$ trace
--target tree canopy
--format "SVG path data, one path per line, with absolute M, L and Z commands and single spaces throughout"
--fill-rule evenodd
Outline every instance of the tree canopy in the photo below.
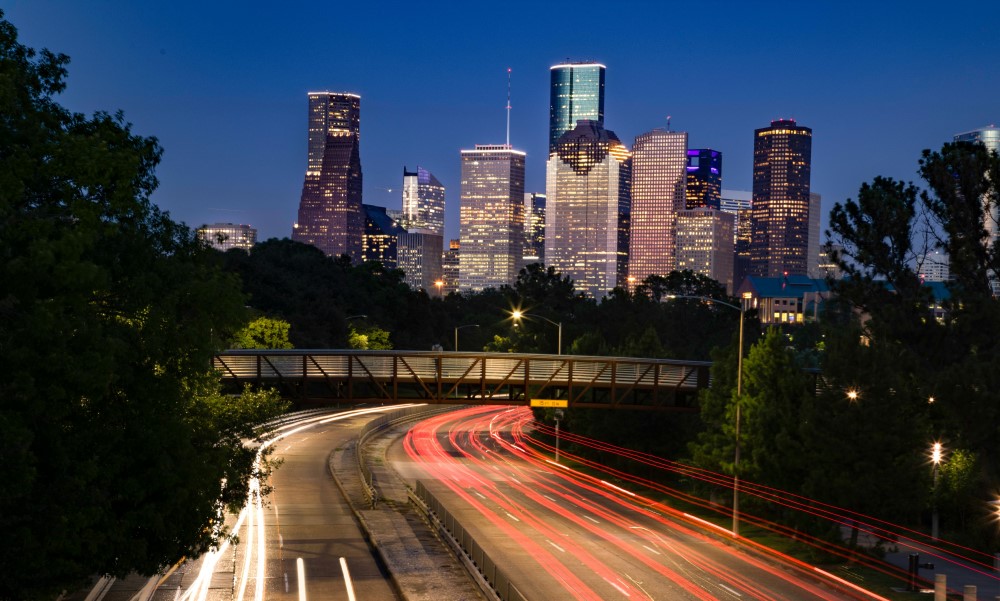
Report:
M 211 355 L 243 324 L 245 313 L 237 279 L 219 270 L 213 255 L 196 240 L 189 228 L 173 221 L 148 199 L 158 183 L 153 173 L 162 153 L 156 139 L 136 135 L 120 114 L 97 113 L 90 118 L 67 111 L 52 99 L 65 87 L 67 56 L 35 51 L 18 42 L 16 29 L 0 15 L 0 283 L 0 459 L 0 532 L 0 599 L 48 598 L 94 574 L 152 573 L 186 555 L 196 555 L 218 541 L 219 532 L 212 528 L 222 507 L 245 499 L 255 451 L 243 445 L 281 407 L 270 394 L 248 392 L 238 401 L 222 395 L 210 366 Z

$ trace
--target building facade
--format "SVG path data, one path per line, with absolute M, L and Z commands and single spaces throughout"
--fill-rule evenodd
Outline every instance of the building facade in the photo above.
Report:
M 436 282 L 443 281 L 442 259 L 443 243 L 442 236 L 427 229 L 412 228 L 398 235 L 397 262 L 398 268 L 404 272 L 404 282 L 414 289 L 426 291 L 429 295 L 438 296 L 441 292 Z
M 554 151 L 556 143 L 564 133 L 575 128 L 578 120 L 584 119 L 598 122 L 602 127 L 604 123 L 604 95 L 606 67 L 602 64 L 590 62 L 562 63 L 550 67 L 550 109 L 549 154 Z
M 676 269 L 676 220 L 678 211 L 685 209 L 687 178 L 687 133 L 655 129 L 636 137 L 632 152 L 632 177 L 628 276 L 639 284 L 650 275 L 666 275 Z
M 1000 128 L 992 125 L 954 135 L 954 142 L 970 142 L 983 144 L 987 149 L 1000 154 Z M 990 203 L 984 201 L 984 223 L 988 236 L 988 244 L 995 245 L 1000 241 L 1000 206 L 997 202 Z M 994 296 L 1000 296 L 1000 274 L 992 273 L 990 278 Z
M 257 240 L 257 230 L 249 225 L 226 223 L 215 223 L 208 225 L 204 225 L 196 230 L 196 235 L 198 239 L 223 252 L 233 248 L 238 248 L 249 252 Z
M 542 193 L 524 193 L 525 232 L 526 240 L 523 254 L 524 264 L 539 263 L 544 263 L 545 215 L 546 195 Z
M 823 277 L 823 272 L 821 266 L 828 262 L 820 243 L 821 229 L 821 214 L 822 198 L 820 194 L 814 192 L 810 192 L 808 232 L 808 262 L 807 275 L 811 278 L 818 278 Z
M 363 208 L 365 213 L 365 226 L 362 244 L 361 262 L 378 261 L 387 269 L 397 269 L 398 237 L 405 232 L 396 219 L 389 215 L 385 207 L 364 204 Z
M 362 207 L 362 174 L 360 156 L 360 96 L 348 93 L 310 92 L 308 123 L 308 162 L 300 202 L 297 221 L 293 227 L 292 239 L 315 246 L 330 256 L 346 255 L 354 261 L 361 261 L 365 214 Z
M 678 213 L 676 230 L 677 250 L 677 271 L 688 270 L 711 278 L 724 285 L 728 293 L 733 294 L 734 255 L 733 234 L 735 227 L 735 215 L 712 208 L 705 207 L 694 209 L 686 209 Z
M 786 275 L 807 275 L 810 266 L 809 253 L 810 192 L 812 132 L 810 128 L 798 125 L 795 120 L 772 120 L 770 127 L 754 130 L 754 149 L 752 227 L 750 258 L 750 274 L 762 277 L 776 277 Z
M 461 151 L 462 168 L 461 173 L 459 287 L 461 291 L 477 291 L 513 284 L 523 264 L 524 232 L 524 191 L 525 153 L 505 145 L 476 145 L 474 149 Z
M 629 151 L 613 132 L 606 130 L 596 121 L 580 120 L 575 128 L 560 137 L 547 163 L 545 251 L 546 265 L 572 279 L 578 292 L 600 299 L 617 286 L 626 287 L 631 191 L 631 159 Z
M 460 239 L 450 239 L 448 248 L 443 252 L 442 267 L 442 295 L 446 296 L 451 293 L 459 291 L 460 267 Z
M 734 239 L 734 272 L 733 277 L 734 287 L 738 287 L 749 272 L 750 260 L 750 243 L 752 232 L 752 191 L 722 189 L 720 204 L 720 210 L 733 214 L 735 218 Z
M 440 236 L 444 234 L 445 198 L 445 188 L 430 171 L 418 166 L 417 171 L 409 172 L 404 166 L 403 177 L 402 200 L 402 225 L 408 229 L 416 228 L 428 230 Z
M 720 209 L 722 178 L 722 153 L 711 149 L 688 149 L 687 154 L 686 208 L 691 209 L 707 207 L 716 209 Z

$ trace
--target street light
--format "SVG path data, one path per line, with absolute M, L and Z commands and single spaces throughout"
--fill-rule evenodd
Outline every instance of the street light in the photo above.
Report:
M 474 327 L 478 328 L 481 325 L 477 324 L 465 324 L 467 325 L 462 325 L 454 328 L 454 349 L 456 352 L 459 350 L 458 345 L 458 332 L 460 329 Z
M 439 298 L 443 297 L 442 296 L 442 288 L 444 284 L 443 280 L 439 279 L 434 282 L 434 284 L 437 288 L 437 293 Z
M 733 484 L 733 520 L 732 533 L 734 537 L 739 537 L 739 478 L 738 474 L 740 458 L 740 435 L 742 383 L 743 341 L 744 324 L 746 301 L 752 297 L 751 292 L 744 292 L 741 298 L 740 306 L 713 298 L 704 296 L 686 295 L 665 295 L 669 299 L 691 299 L 704 301 L 728 307 L 740 311 L 738 362 L 736 411 L 735 422 L 734 475 Z
M 534 317 L 545 321 L 557 327 L 558 331 L 557 346 L 557 355 L 561 355 L 562 325 L 560 321 L 558 323 L 547 318 L 536 314 L 525 313 L 519 310 L 514 310 L 512 313 L 512 318 L 516 321 L 520 321 L 522 317 Z
M 359 315 L 354 315 L 346 317 L 345 316 L 345 321 L 349 321 L 354 319 L 365 318 L 369 317 L 365 314 L 357 314 Z
M 932 505 L 932 531 L 931 533 L 932 539 L 937 540 L 939 532 L 939 514 L 937 504 L 938 478 L 939 470 L 939 465 L 942 459 L 942 444 L 939 442 L 934 442 L 932 446 L 931 455 L 933 480 Z

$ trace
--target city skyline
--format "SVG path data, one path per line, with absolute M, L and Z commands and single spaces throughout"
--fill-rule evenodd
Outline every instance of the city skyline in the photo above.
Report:
M 400 208 L 399 169 L 405 165 L 425 165 L 449 190 L 459 190 L 459 149 L 504 138 L 507 68 L 512 68 L 511 144 L 526 151 L 526 192 L 543 192 L 548 139 L 550 67 L 566 61 L 595 61 L 607 66 L 605 125 L 627 141 L 672 119 L 673 129 L 689 132 L 691 148 L 713 148 L 726 155 L 725 189 L 750 190 L 752 175 L 752 130 L 776 118 L 795 118 L 815 131 L 812 190 L 823 195 L 823 221 L 834 203 L 856 195 L 858 185 L 878 175 L 916 181 L 916 163 L 922 148 L 938 148 L 958 134 L 999 121 L 1000 67 L 990 59 L 1000 53 L 1000 43 L 989 27 L 1000 14 L 998 6 L 959 6 L 946 12 L 924 10 L 930 3 L 867 5 L 862 19 L 844 4 L 728 6 L 708 18 L 695 8 L 649 6 L 608 14 L 594 31 L 550 27 L 566 7 L 511 4 L 508 17 L 485 19 L 484 9 L 432 12 L 420 18 L 434 44 L 415 43 L 402 33 L 412 28 L 412 15 L 360 6 L 351 30 L 337 31 L 338 62 L 331 68 L 322 33 L 337 17 L 330 6 L 263 12 L 263 5 L 194 7 L 192 3 L 150 8 L 110 0 L 98 10 L 68 2 L 14 2 L 4 10 L 28 45 L 70 55 L 68 90 L 55 99 L 76 112 L 121 109 L 137 134 L 157 136 L 166 149 L 153 202 L 193 227 L 216 222 L 247 223 L 259 229 L 259 239 L 288 236 L 296 214 L 308 146 L 303 131 L 308 90 L 352 91 L 364 97 L 362 160 L 365 173 L 364 203 Z M 447 207 L 445 239 L 458 236 L 458 207 L 453 195 Z M 528 42 L 479 46 L 479 40 L 490 37 Z M 858 141 L 878 139 L 878 153 L 865 150 Z M 278 44 L 259 44 L 265 36 Z

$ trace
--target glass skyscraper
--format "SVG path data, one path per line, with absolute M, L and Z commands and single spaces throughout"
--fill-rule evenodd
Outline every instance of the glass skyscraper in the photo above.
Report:
M 540 262 L 544 264 L 545 216 L 546 195 L 542 193 L 524 193 L 525 230 L 526 242 L 525 240 L 524 258 L 525 264 Z
M 688 136 L 686 132 L 675 132 L 662 129 L 655 129 L 636 137 L 632 152 L 631 227 L 628 275 L 638 284 L 651 275 L 664 276 L 676 269 L 676 221 L 678 211 L 685 209 L 687 177 L 686 173 Z
M 720 208 L 722 178 L 722 153 L 711 149 L 688 149 L 687 154 L 687 171 L 686 208 L 691 209 L 707 207 L 716 209 Z
M 361 260 L 365 220 L 362 204 L 362 176 L 359 145 L 360 133 L 360 97 L 354 93 L 310 92 L 308 120 L 308 156 L 307 169 L 300 202 L 297 221 L 293 228 L 292 239 L 315 246 L 330 256 L 346 255 L 356 262 Z
M 780 277 L 784 275 L 807 275 L 810 266 L 809 253 L 810 188 L 812 129 L 797 125 L 794 120 L 774 120 L 769 127 L 755 130 L 754 139 L 753 193 L 752 208 L 752 229 L 750 255 L 750 274 L 762 277 Z
M 557 141 L 566 132 L 575 128 L 578 121 L 584 119 L 594 121 L 604 126 L 604 95 L 606 67 L 602 64 L 589 62 L 559 64 L 550 67 L 550 116 L 549 153 L 553 153 Z
M 233 248 L 237 248 L 248 251 L 256 244 L 257 230 L 249 225 L 226 223 L 215 223 L 208 225 L 204 225 L 196 230 L 196 235 L 198 239 L 223 252 Z
M 523 264 L 524 232 L 524 193 L 525 153 L 504 145 L 476 145 L 473 150 L 461 150 L 461 157 L 459 287 L 461 291 L 479 291 L 513 284 Z
M 409 173 L 404 166 L 403 176 L 402 207 L 403 224 L 407 229 L 416 228 L 428 230 L 443 237 L 444 227 L 445 201 L 445 188 L 431 172 L 418 166 L 417 171 Z
M 631 154 L 613 132 L 606 130 L 596 121 L 580 120 L 575 128 L 560 137 L 547 163 L 546 188 L 545 260 L 547 266 L 572 279 L 577 290 L 600 300 L 616 287 L 625 287 L 629 244 L 629 215 L 631 208 Z

